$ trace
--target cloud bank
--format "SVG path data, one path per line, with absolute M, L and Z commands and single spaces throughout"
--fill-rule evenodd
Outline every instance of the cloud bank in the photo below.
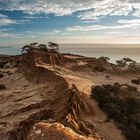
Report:
M 116 35 L 122 36 L 123 33 L 127 41 L 129 32 L 130 33 L 132 38 L 137 38 L 137 40 L 140 40 L 140 0 L 0 0 L 0 10 L 2 11 L 0 15 L 0 30 L 0 38 L 15 38 L 36 38 L 31 31 L 36 31 L 37 38 L 43 36 L 45 41 L 46 37 L 45 36 L 57 38 L 58 37 L 67 38 L 71 37 L 73 41 L 74 36 L 78 36 L 81 35 L 82 40 L 89 35 L 91 40 L 97 35 L 101 38 L 105 38 L 108 34 L 108 38 L 114 36 L 114 40 L 116 39 Z M 15 18 L 6 12 L 12 13 L 14 11 L 19 11 L 19 17 L 22 12 L 22 17 Z M 60 23 L 54 23 L 50 27 L 50 23 L 51 20 L 60 22 L 58 21 L 62 19 L 64 24 L 62 28 Z M 25 35 L 25 29 L 21 28 L 19 24 L 24 24 L 27 23 L 31 23 L 30 26 L 26 26 L 26 31 L 27 30 Z M 14 29 L 12 32 L 5 29 L 5 27 L 9 28 L 9 24 Z M 65 16 L 69 17 L 69 25 L 66 20 L 65 24 Z M 85 35 L 82 39 L 83 33 L 84 31 Z M 38 26 L 40 24 L 45 26 Z M 124 33 L 120 32 L 123 30 Z M 15 28 L 19 27 L 18 29 Z M 44 21 L 42 22 L 39 21 Z M 50 17 L 50 21 L 49 20 Z
M 102 18 L 108 15 L 111 16 L 122 16 L 122 15 L 126 16 L 130 14 L 137 17 L 140 17 L 140 1 L 138 0 L 92 0 L 46 0 L 0 0 L 0 10 L 12 10 L 10 11 L 16 10 L 23 11 L 23 12 L 31 15 L 43 13 L 44 14 L 53 14 L 56 16 L 62 16 L 71 15 L 74 13 L 78 12 L 78 13 L 77 17 L 82 20 L 95 20 L 101 18 Z

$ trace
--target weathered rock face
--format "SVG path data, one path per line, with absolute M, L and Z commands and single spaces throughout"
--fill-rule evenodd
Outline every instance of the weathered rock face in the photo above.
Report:
M 36 108 L 40 108 L 41 109 L 37 113 L 33 114 L 28 118 L 20 123 L 16 128 L 6 134 L 9 138 L 11 140 L 23 140 L 27 138 L 27 140 L 33 140 L 31 139 L 38 140 L 54 140 L 58 140 L 63 138 L 67 138 L 69 140 L 77 139 L 78 140 L 88 140 L 87 136 L 88 137 L 92 137 L 91 140 L 101 140 L 101 137 L 98 135 L 94 126 L 90 121 L 84 120 L 85 119 L 81 116 L 84 115 L 88 118 L 91 112 L 89 111 L 91 111 L 88 106 L 84 101 L 84 100 L 80 95 L 80 93 L 77 88 L 73 85 L 73 87 L 69 89 L 65 89 L 65 91 L 60 93 L 55 93 L 59 95 L 57 97 L 53 97 L 54 101 L 49 100 L 43 101 L 37 104 L 27 107 L 29 108 L 24 108 L 20 110 L 18 110 L 13 114 L 14 116 L 20 113 L 24 112 L 29 111 Z M 44 121 L 50 123 L 41 123 L 44 122 Z M 35 131 L 34 127 L 38 128 Z M 43 133 L 43 137 L 39 137 L 42 136 L 42 131 Z M 60 122 L 58 123 L 53 123 L 55 122 Z M 69 127 L 69 130 L 68 128 L 64 127 Z M 38 130 L 39 128 L 39 132 L 38 134 Z M 49 108 L 46 107 L 49 106 Z M 37 135 L 36 133 L 37 130 Z
M 60 66 L 64 65 L 64 58 L 62 54 L 56 53 L 45 52 L 36 50 L 32 50 L 30 51 L 26 54 L 23 56 L 23 61 L 31 65 L 31 66 L 35 66 L 37 64 L 47 64 L 56 65 L 60 65 Z
M 85 103 L 83 98 L 82 98 L 81 94 L 78 90 L 74 84 L 73 86 L 68 92 L 67 90 L 67 94 L 64 98 L 68 101 L 67 102 L 65 105 L 64 115 L 62 117 L 60 121 L 61 122 L 66 126 L 67 126 L 73 129 L 76 133 L 89 136 L 87 135 L 93 134 L 94 136 L 95 130 L 94 125 L 92 124 L 89 123 L 91 122 L 85 121 L 85 120 L 81 118 L 83 114 L 87 115 L 87 119 L 88 117 L 92 111 L 91 111 L 89 106 Z
M 14 108 L 7 112 L 3 110 L 0 116 L 2 119 L 5 118 L 6 122 L 4 122 L 5 126 L 1 129 L 0 134 L 0 139 L 3 140 L 31 140 L 29 139 L 42 140 L 46 138 L 44 136 L 47 136 L 47 139 L 53 140 L 52 136 L 54 133 L 54 139 L 58 140 L 63 138 L 72 139 L 83 140 L 87 140 L 89 136 L 96 140 L 101 140 L 100 136 L 97 134 L 95 126 L 91 117 L 91 115 L 94 116 L 94 112 L 92 106 L 86 102 L 85 98 L 83 97 L 83 93 L 78 90 L 76 86 L 69 83 L 65 76 L 62 76 L 67 72 L 65 68 L 60 66 L 64 65 L 64 60 L 62 55 L 55 53 L 47 53 L 35 50 L 32 50 L 23 56 L 21 67 L 24 72 L 24 75 L 26 79 L 36 86 L 39 86 L 35 91 L 31 90 L 33 93 L 21 91 L 23 92 L 21 94 L 25 96 L 24 99 L 23 97 L 19 100 L 13 100 L 14 102 L 19 103 L 19 106 L 14 104 Z M 34 126 L 39 128 L 43 131 L 44 135 L 43 137 L 39 138 L 36 134 L 36 130 L 34 130 Z M 45 121 L 44 120 L 48 122 L 50 120 L 54 120 L 46 124 L 40 123 Z M 10 123 L 6 120 L 11 119 Z M 27 102 L 21 100 L 23 99 L 27 100 Z M 19 96 L 20 92 L 16 95 Z M 40 88 L 40 85 L 44 87 Z M 34 84 L 33 82 L 37 82 Z M 58 122 L 60 123 L 53 123 Z M 31 94 L 31 96 L 28 95 Z M 31 134 L 34 133 L 34 135 Z
M 53 123 L 46 123 L 40 122 L 42 123 L 38 123 L 33 126 L 26 139 L 27 140 L 95 140 L 95 139 L 90 137 L 88 138 L 85 136 L 84 136 L 77 134 L 71 129 L 67 127 L 63 127 L 65 126 L 63 125 L 62 124 L 57 122 Z

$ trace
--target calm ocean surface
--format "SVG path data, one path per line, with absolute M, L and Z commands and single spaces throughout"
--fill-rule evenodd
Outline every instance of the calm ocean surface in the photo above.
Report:
M 110 62 L 115 62 L 115 61 L 125 57 L 131 58 L 136 61 L 139 62 L 140 62 L 140 44 L 139 46 L 137 45 L 102 45 L 96 44 L 98 45 L 92 44 L 88 45 L 84 44 L 65 44 L 61 45 L 60 46 L 60 51 L 65 53 L 69 53 L 83 55 L 89 57 L 95 57 L 106 56 L 110 58 Z M 11 55 L 20 54 L 21 47 L 0 47 L 0 54 L 9 54 Z

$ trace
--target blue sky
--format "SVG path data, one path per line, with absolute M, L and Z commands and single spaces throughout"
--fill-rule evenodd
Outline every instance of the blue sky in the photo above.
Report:
M 18 45 L 36 41 L 41 43 L 45 43 L 49 41 L 53 41 L 59 43 L 140 43 L 140 1 L 138 0 L 84 0 L 0 0 L 0 46 L 14 45 Z

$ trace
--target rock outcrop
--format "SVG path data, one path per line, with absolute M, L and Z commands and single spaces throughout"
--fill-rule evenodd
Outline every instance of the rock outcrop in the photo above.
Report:
M 32 65 L 33 66 L 35 66 L 37 64 L 45 64 L 58 65 L 63 66 L 64 64 L 64 58 L 62 54 L 56 52 L 56 53 L 45 52 L 37 50 L 31 50 L 26 54 L 24 55 L 23 60 L 23 61 Z
M 53 123 L 48 123 L 40 122 L 42 123 L 38 123 L 33 126 L 28 135 L 26 139 L 27 140 L 95 140 L 95 139 L 91 137 L 87 137 L 80 135 L 79 135 L 76 133 L 70 128 L 66 127 L 60 123 L 57 122 Z
M 73 85 L 69 84 L 69 83 L 63 75 L 67 72 L 64 68 L 60 67 L 65 63 L 63 57 L 59 54 L 48 54 L 44 52 L 33 50 L 24 55 L 21 64 L 21 68 L 27 80 L 33 83 L 35 82 L 36 86 L 40 84 L 44 85 L 44 92 L 39 88 L 37 89 L 39 93 L 35 94 L 30 97 L 26 97 L 29 100 L 26 106 L 25 103 L 21 104 L 18 108 L 14 109 L 9 113 L 5 112 L 2 112 L 3 115 L 0 117 L 3 118 L 11 118 L 11 122 L 5 122 L 9 128 L 2 128 L 0 134 L 0 140 L 28 140 L 32 139 L 31 135 L 35 125 L 39 127 L 45 132 L 46 139 L 52 140 L 50 136 L 54 130 L 55 133 L 54 140 L 57 135 L 58 139 L 62 137 L 62 136 L 68 139 L 75 139 L 88 140 L 88 136 L 92 140 L 101 140 L 102 138 L 97 134 L 95 126 L 93 121 L 90 117 L 94 115 L 94 112 L 92 106 L 86 102 L 82 92 L 81 93 L 73 83 Z M 37 138 L 36 140 L 42 140 L 43 138 L 38 139 L 34 134 L 32 138 Z M 14 102 L 21 103 L 22 98 Z M 49 123 L 44 124 L 43 121 L 49 121 Z M 54 129 L 50 132 L 50 131 L 53 125 Z M 40 95 L 40 96 L 36 98 L 34 97 Z M 23 92 L 22 94 L 27 94 Z M 32 102 L 35 100 L 35 103 Z M 64 129 L 61 128 L 64 126 Z M 65 127 L 70 127 L 68 128 Z
M 70 138 L 74 137 L 77 138 L 82 136 L 83 139 L 80 140 L 85 140 L 90 136 L 94 140 L 99 140 L 103 139 L 97 134 L 94 124 L 89 118 L 91 111 L 89 107 L 84 101 L 80 95 L 79 96 L 80 93 L 74 85 L 71 89 L 65 89 L 65 92 L 58 93 L 55 94 L 58 94 L 57 98 L 52 101 L 47 100 L 31 106 L 28 106 L 28 108 L 26 108 L 18 110 L 13 114 L 9 114 L 10 116 L 12 115 L 16 115 L 23 112 L 29 111 L 36 108 L 40 109 L 40 111 L 36 112 L 37 113 L 31 115 L 30 117 L 25 120 L 22 121 L 16 128 L 9 132 L 8 133 L 9 139 L 12 140 L 20 140 L 25 139 L 29 140 L 32 138 L 30 136 L 31 134 L 35 140 L 43 140 L 41 139 L 37 139 L 38 137 L 37 135 L 33 135 L 32 134 L 34 130 L 33 127 L 35 123 L 40 122 L 39 125 L 37 124 L 37 126 L 42 127 L 42 129 L 44 129 L 43 126 L 47 130 L 42 130 L 49 136 L 48 128 L 49 130 L 48 125 L 50 126 L 54 126 L 53 123 L 55 122 L 59 122 L 60 124 L 61 125 L 54 124 L 58 127 L 53 130 L 57 133 L 55 133 L 54 137 L 57 136 L 62 128 L 62 124 L 63 126 L 71 128 L 74 132 L 73 136 L 69 134 L 72 134 L 68 131 L 71 129 L 64 129 L 64 133 L 62 130 L 61 135 L 67 137 L 71 140 Z M 43 121 L 47 121 L 50 123 L 41 125 Z M 85 120 L 84 119 L 83 115 L 87 117 L 89 121 Z M 47 137 L 48 140 L 53 140 L 49 137 Z M 58 140 L 60 138 L 62 137 L 58 137 Z M 47 105 L 48 106 L 50 107 L 48 109 Z

